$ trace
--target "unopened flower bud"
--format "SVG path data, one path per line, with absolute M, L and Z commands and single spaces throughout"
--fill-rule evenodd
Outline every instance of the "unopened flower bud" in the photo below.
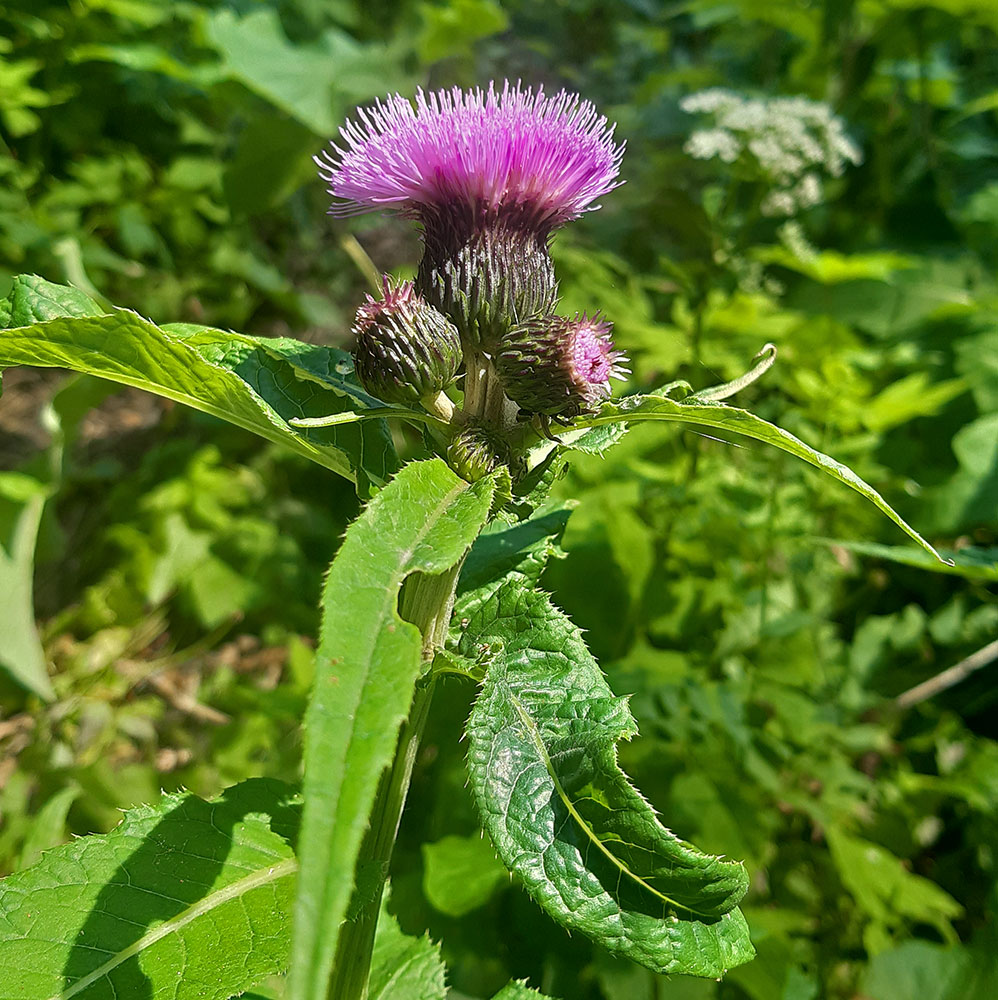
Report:
M 623 352 L 615 350 L 610 336 L 611 324 L 596 315 L 590 318 L 584 313 L 573 318 L 554 316 L 539 317 L 516 328 L 503 339 L 495 359 L 495 366 L 507 396 L 527 412 L 565 419 L 592 411 L 611 394 L 611 378 L 623 379 L 627 371 Z
M 365 389 L 383 401 L 391 403 L 411 403 L 440 392 L 454 380 L 463 359 L 460 337 L 456 328 L 437 310 L 416 293 L 411 282 L 402 282 L 392 288 L 386 278 L 383 300 L 368 299 L 358 310 L 354 329 L 357 339 L 355 354 L 355 370 Z
M 475 421 L 462 428 L 449 445 L 446 454 L 447 462 L 456 473 L 468 482 L 474 482 L 491 474 L 510 462 L 510 447 L 501 434 L 483 423 Z
M 503 227 L 487 228 L 469 235 L 442 223 L 426 230 L 424 254 L 420 264 L 417 282 L 420 292 L 455 323 L 464 341 L 470 348 L 491 352 L 515 323 L 524 318 L 549 312 L 555 307 L 558 291 L 553 265 L 548 251 L 546 235 Z

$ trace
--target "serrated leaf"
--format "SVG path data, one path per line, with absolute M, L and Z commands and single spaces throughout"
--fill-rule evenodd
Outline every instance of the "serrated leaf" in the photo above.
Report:
M 555 998 L 549 997 L 539 992 L 528 987 L 525 980 L 523 981 L 514 980 L 509 983 L 493 996 L 492 1000 L 555 1000 Z
M 630 423 L 641 421 L 674 421 L 698 425 L 737 434 L 771 445 L 812 465 L 831 477 L 853 489 L 872 503 L 937 560 L 943 561 L 938 552 L 884 500 L 879 493 L 845 465 L 807 445 L 790 433 L 745 410 L 718 402 L 697 401 L 693 402 L 677 401 L 658 395 L 628 397 L 606 404 L 594 415 L 576 421 L 574 427 L 596 427 L 623 421 Z
M 0 368 L 21 364 L 67 368 L 147 390 L 207 412 L 288 447 L 315 462 L 356 481 L 364 493 L 369 483 L 379 487 L 398 466 L 385 422 L 376 420 L 342 427 L 298 429 L 287 423 L 291 418 L 320 416 L 363 407 L 370 398 L 346 376 L 351 367 L 343 354 L 337 363 L 329 351 L 324 378 L 284 359 L 281 346 L 271 348 L 256 338 L 185 324 L 162 328 L 128 310 L 87 313 L 82 294 L 28 275 L 16 280 L 8 301 L 13 323 L 36 315 L 45 317 L 0 332 Z
M 458 590 L 460 595 L 502 580 L 511 572 L 516 572 L 535 583 L 564 532 L 568 519 L 575 504 L 573 503 L 549 504 L 542 507 L 529 519 L 510 525 L 497 522 L 488 526 L 476 540 L 462 568 Z
M 417 938 L 403 933 L 397 921 L 383 903 L 378 921 L 367 996 L 369 1000 L 444 1000 L 446 992 L 445 967 L 440 955 L 440 947 L 426 935 Z
M 468 722 L 469 774 L 483 823 L 505 865 L 518 874 L 533 898 L 564 927 L 585 933 L 610 950 L 660 972 L 716 977 L 754 955 L 743 916 L 734 908 L 749 886 L 742 864 L 703 854 L 668 831 L 617 765 L 616 742 L 636 735 L 636 725 L 624 698 L 615 697 L 572 623 L 543 595 L 514 575 L 473 610 L 462 605 L 455 612 L 468 620 L 457 649 L 464 654 L 483 642 L 498 650 Z
M 5 1000 L 94 1000 L 161 995 L 180 1000 L 225 1000 L 286 967 L 293 888 L 297 866 L 292 849 L 300 802 L 290 787 L 268 779 L 250 779 L 208 803 L 192 794 L 165 795 L 159 804 L 132 809 L 109 835 L 87 837 L 48 852 L 37 865 L 0 881 L 0 996 Z
M 412 573 L 439 574 L 457 565 L 488 518 L 493 489 L 490 479 L 469 486 L 438 459 L 408 464 L 369 504 L 349 529 L 329 572 L 323 596 L 323 620 L 316 662 L 316 679 L 306 721 L 305 787 L 306 805 L 300 851 L 303 875 L 297 905 L 290 997 L 305 1000 L 325 995 L 339 931 L 354 883 L 354 872 L 379 777 L 391 761 L 401 723 L 407 715 L 421 668 L 421 635 L 415 626 L 400 619 L 396 605 L 403 580 Z

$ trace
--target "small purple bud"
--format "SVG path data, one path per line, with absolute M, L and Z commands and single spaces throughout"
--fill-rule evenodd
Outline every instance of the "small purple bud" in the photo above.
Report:
M 383 401 L 391 403 L 412 403 L 441 392 L 453 381 L 463 360 L 460 337 L 455 327 L 437 310 L 417 294 L 411 282 L 401 282 L 393 288 L 386 276 L 382 300 L 371 297 L 358 309 L 354 329 L 356 335 L 355 370 L 365 389 Z
M 615 350 L 610 336 L 611 324 L 597 314 L 590 318 L 584 313 L 575 317 L 543 316 L 521 325 L 504 338 L 495 359 L 495 366 L 507 396 L 527 412 L 566 419 L 594 410 L 611 395 L 611 378 L 623 379 L 628 370 L 623 352 Z

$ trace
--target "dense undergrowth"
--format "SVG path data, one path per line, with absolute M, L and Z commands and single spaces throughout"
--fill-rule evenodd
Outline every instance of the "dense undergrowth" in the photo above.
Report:
M 391 905 L 405 930 L 443 937 L 454 997 L 486 996 L 514 976 L 563 998 L 986 998 L 998 991 L 998 758 L 993 665 L 919 702 L 897 696 L 993 644 L 998 631 L 998 289 L 994 277 L 998 216 L 997 17 L 989 1 L 806 3 L 521 2 L 176 4 L 120 0 L 65 5 L 20 1 L 1 10 L 4 88 L 0 94 L 0 277 L 33 270 L 163 322 L 194 322 L 345 346 L 353 304 L 378 270 L 413 271 L 416 241 L 396 220 L 328 221 L 310 159 L 353 105 L 390 90 L 509 77 L 569 86 L 598 101 L 628 141 L 624 188 L 554 245 L 566 308 L 604 307 L 633 362 L 632 389 L 683 378 L 697 388 L 734 377 L 766 342 L 777 345 L 777 365 L 738 400 L 854 468 L 957 564 L 934 566 L 861 499 L 773 451 L 670 427 L 637 426 L 607 457 L 578 456 L 556 492 L 580 500 L 542 584 L 581 627 L 616 692 L 628 694 L 643 737 L 621 748 L 621 763 L 675 830 L 707 850 L 744 860 L 754 879 L 744 906 L 759 956 L 721 983 L 654 977 L 556 929 L 494 860 L 463 787 L 465 746 L 453 743 L 476 689 L 468 680 L 449 680 L 438 689 L 393 867 Z M 222 423 L 84 377 L 69 382 L 11 369 L 0 402 L 0 580 L 11 595 L 34 576 L 36 617 L 51 689 L 37 680 L 38 648 L 15 641 L 32 619 L 18 599 L 0 611 L 0 871 L 16 871 L 71 835 L 111 829 L 121 808 L 185 786 L 206 797 L 249 775 L 297 780 L 322 574 L 358 504 L 346 482 Z M 839 115 L 863 162 L 822 167 L 820 195 L 779 211 L 771 198 L 807 174 L 717 138 L 704 146 L 705 129 L 758 139 L 774 126 L 739 132 L 680 102 L 716 86 L 751 99 L 805 95 Z M 22 540 L 38 518 L 37 548 Z

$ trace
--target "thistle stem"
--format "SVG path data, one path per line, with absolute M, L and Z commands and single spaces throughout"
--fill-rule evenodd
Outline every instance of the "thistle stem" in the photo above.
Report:
M 442 391 L 433 395 L 424 397 L 421 401 L 422 405 L 432 414 L 444 421 L 448 423 L 452 421 L 454 413 L 454 404 Z
M 484 356 L 475 352 L 466 353 L 466 373 L 464 387 L 464 396 L 463 411 L 469 417 L 481 417 L 484 413 L 487 399 L 489 362 Z
M 354 918 L 342 925 L 327 995 L 328 1000 L 366 1000 L 375 936 L 384 886 L 417 754 L 432 700 L 434 677 L 427 672 L 417 685 L 409 715 L 401 729 L 396 755 L 390 769 L 383 774 L 358 860 L 357 871 L 374 872 L 373 886 L 366 899 L 357 899 L 358 885 L 352 907 Z M 443 573 L 432 575 L 417 573 L 409 578 L 404 587 L 400 604 L 400 616 L 418 626 L 423 636 L 422 657 L 425 666 L 432 662 L 435 651 L 443 645 L 449 625 L 460 564 Z

